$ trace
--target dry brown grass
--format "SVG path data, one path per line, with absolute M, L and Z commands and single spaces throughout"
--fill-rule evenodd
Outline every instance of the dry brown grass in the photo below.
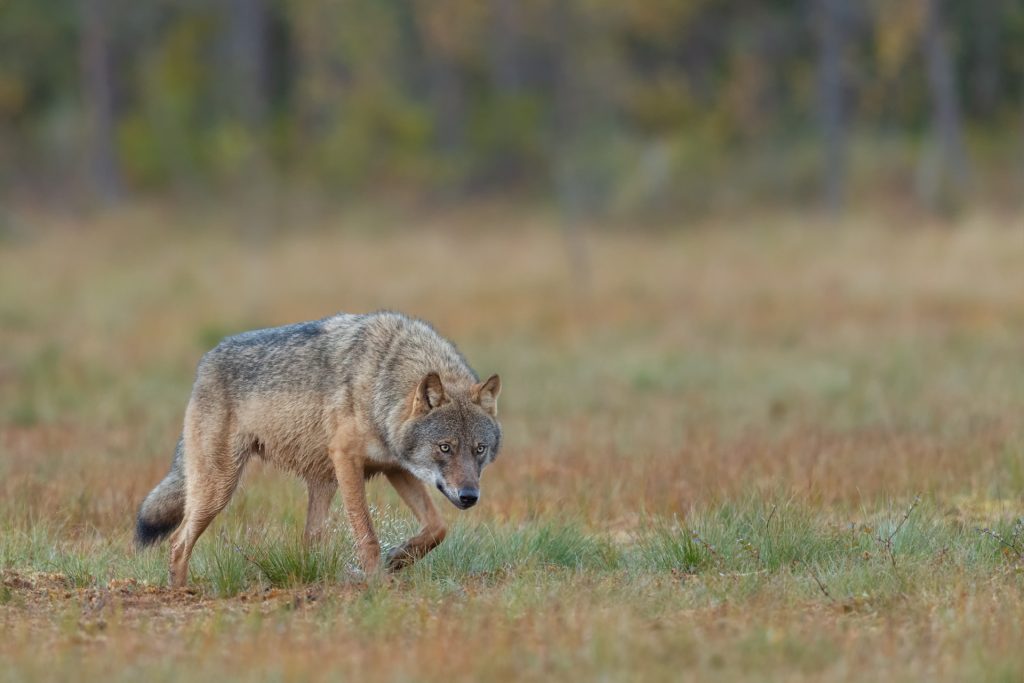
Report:
M 905 227 L 868 215 L 836 227 L 789 215 L 669 232 L 596 229 L 588 235 L 592 275 L 586 292 L 573 285 L 561 236 L 545 215 L 473 210 L 409 221 L 376 217 L 318 219 L 300 231 L 256 238 L 206 215 L 177 219 L 172 211 L 143 207 L 82 221 L 25 211 L 23 237 L 0 244 L 0 535 L 42 534 L 34 555 L 0 552 L 5 587 L 0 595 L 0 657 L 11 661 L 8 678 L 232 677 L 385 680 L 469 680 L 535 677 L 792 680 L 963 679 L 1021 676 L 1021 579 L 1012 562 L 978 565 L 921 552 L 914 585 L 872 589 L 885 567 L 824 575 L 839 599 L 828 601 L 796 564 L 749 577 L 705 573 L 512 567 L 487 578 L 422 575 L 386 589 L 331 583 L 281 590 L 253 583 L 228 600 L 202 587 L 192 596 L 137 582 L 163 565 L 159 553 L 134 561 L 128 542 L 134 507 L 167 468 L 197 358 L 224 333 L 348 312 L 392 307 L 426 318 L 459 343 L 480 372 L 501 371 L 507 449 L 485 476 L 483 505 L 457 520 L 510 529 L 566 520 L 626 548 L 649 525 L 738 500 L 798 501 L 830 525 L 896 510 L 919 493 L 957 529 L 1021 514 L 1024 477 L 1020 416 L 1024 414 L 1024 268 L 1024 232 L 996 216 L 970 216 L 954 227 Z M 233 504 L 199 545 L 212 553 L 219 534 L 261 525 L 291 533 L 305 509 L 298 484 L 254 467 Z M 92 564 L 85 581 L 68 576 L 67 556 Z M 397 511 L 395 497 L 374 484 L 374 503 Z M 38 552 L 59 546 L 59 577 Z

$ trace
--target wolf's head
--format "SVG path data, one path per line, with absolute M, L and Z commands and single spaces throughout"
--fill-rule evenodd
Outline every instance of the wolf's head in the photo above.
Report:
M 447 390 L 437 373 L 431 372 L 421 379 L 414 393 L 410 417 L 402 428 L 401 447 L 404 461 L 411 472 L 429 485 L 435 485 L 457 508 L 466 509 L 474 505 L 480 497 L 479 482 L 481 470 L 495 458 L 501 445 L 502 431 L 497 418 L 497 400 L 501 386 L 500 378 L 495 374 L 484 382 L 473 385 L 469 390 Z

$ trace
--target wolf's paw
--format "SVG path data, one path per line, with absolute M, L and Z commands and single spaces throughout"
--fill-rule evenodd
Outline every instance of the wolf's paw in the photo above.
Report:
M 403 569 L 409 566 L 415 562 L 417 558 L 404 544 L 393 548 L 387 553 L 385 561 L 385 567 L 388 572 L 395 572 Z

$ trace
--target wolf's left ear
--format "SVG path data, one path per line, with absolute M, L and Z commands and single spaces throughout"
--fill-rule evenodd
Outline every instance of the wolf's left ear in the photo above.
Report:
M 499 375 L 495 374 L 485 381 L 485 382 L 475 385 L 472 394 L 472 400 L 493 417 L 497 416 L 497 400 L 501 390 L 501 381 Z
M 419 382 L 413 401 L 413 417 L 424 415 L 449 401 L 438 373 L 430 372 Z

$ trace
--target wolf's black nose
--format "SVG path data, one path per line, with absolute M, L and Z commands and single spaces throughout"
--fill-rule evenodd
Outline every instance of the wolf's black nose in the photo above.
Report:
M 472 506 L 479 500 L 479 493 L 478 489 L 472 489 L 466 488 L 459 490 L 459 499 L 463 506 L 467 508 Z

